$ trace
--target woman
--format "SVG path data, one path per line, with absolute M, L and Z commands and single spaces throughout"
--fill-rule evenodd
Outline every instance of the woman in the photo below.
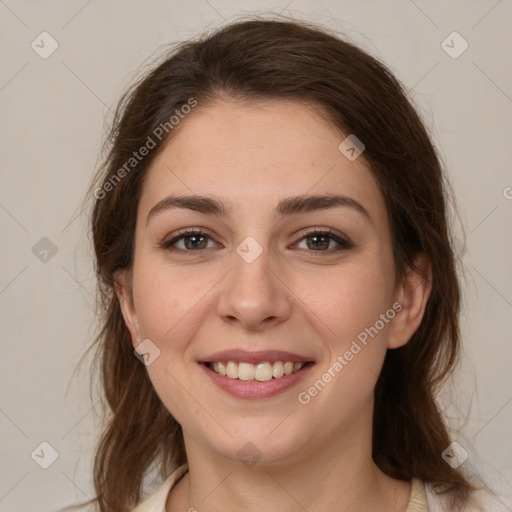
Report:
M 434 146 L 403 89 L 387 68 L 357 47 L 304 22 L 253 20 L 229 25 L 200 40 L 182 44 L 125 95 L 118 108 L 110 139 L 111 151 L 94 184 L 93 237 L 105 314 L 98 339 L 105 395 L 112 412 L 95 456 L 96 503 L 101 511 L 328 510 L 349 511 L 500 510 L 464 471 L 464 449 L 451 441 L 435 400 L 439 386 L 453 370 L 459 354 L 459 287 L 448 229 L 444 177 Z M 153 469 L 166 480 L 152 496 L 139 505 L 144 477 Z

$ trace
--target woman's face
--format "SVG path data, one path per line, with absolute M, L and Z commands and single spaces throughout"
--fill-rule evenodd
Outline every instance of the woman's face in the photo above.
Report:
M 144 339 L 144 351 L 149 353 L 147 372 L 162 402 L 183 427 L 186 442 L 231 459 L 251 458 L 277 462 L 311 454 L 343 433 L 351 441 L 370 427 L 374 388 L 387 350 L 405 343 L 411 333 L 400 322 L 403 314 L 395 281 L 390 231 L 384 199 L 364 160 L 337 148 L 346 136 L 337 132 L 310 108 L 299 103 L 282 101 L 250 103 L 219 101 L 201 108 L 201 104 L 176 128 L 172 138 L 152 164 L 145 181 L 138 208 L 134 263 L 131 278 L 133 304 L 127 287 L 116 287 L 135 347 Z M 193 201 L 172 204 L 170 197 L 201 196 Z M 311 200 L 313 196 L 339 196 L 338 200 Z M 179 233 L 186 228 L 201 232 L 193 234 Z M 212 207 L 222 202 L 226 212 Z

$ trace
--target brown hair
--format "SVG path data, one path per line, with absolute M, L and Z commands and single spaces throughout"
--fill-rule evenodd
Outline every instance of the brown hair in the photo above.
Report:
M 114 290 L 114 271 L 132 268 L 137 206 L 148 167 L 172 133 L 157 142 L 157 147 L 120 178 L 119 171 L 157 128 L 193 98 L 202 106 L 221 96 L 245 100 L 286 99 L 310 103 L 325 112 L 326 120 L 347 134 L 355 134 L 366 146 L 363 156 L 377 181 L 387 204 L 398 280 L 421 253 L 428 257 L 432 270 L 432 289 L 421 325 L 404 347 L 388 351 L 376 386 L 373 426 L 373 457 L 376 464 L 390 477 L 408 481 L 415 477 L 452 497 L 452 510 L 466 502 L 473 487 L 460 469 L 454 469 L 440 457 L 451 441 L 435 399 L 439 387 L 453 371 L 459 357 L 459 283 L 447 225 L 446 184 L 438 154 L 404 87 L 383 64 L 356 46 L 312 24 L 286 20 L 256 19 L 230 24 L 195 41 L 180 44 L 121 98 L 108 141 L 112 147 L 96 178 L 95 200 L 91 223 L 103 313 L 102 327 L 97 339 L 104 392 L 111 413 L 96 452 L 94 474 L 96 502 L 101 512 L 125 512 L 139 502 L 144 479 L 154 464 L 162 477 L 186 461 L 181 427 L 162 404 L 150 382 L 145 368 L 136 357 Z

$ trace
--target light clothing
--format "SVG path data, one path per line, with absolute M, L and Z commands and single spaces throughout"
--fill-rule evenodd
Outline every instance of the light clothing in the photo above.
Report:
M 132 512 L 165 512 L 165 505 L 169 494 L 172 488 L 182 475 L 188 471 L 188 464 L 184 464 L 173 471 L 169 476 L 155 493 L 138 505 L 136 507 Z
M 411 482 L 411 496 L 407 509 L 403 512 L 451 512 L 444 496 L 435 494 L 429 484 L 424 484 L 418 478 L 413 478 Z M 156 492 L 133 509 L 132 512 L 165 512 L 165 506 L 169 493 L 175 484 L 188 470 L 188 464 L 184 464 L 171 473 Z M 483 491 L 476 491 L 475 495 L 482 507 L 481 512 L 511 512 L 503 503 Z M 464 512 L 480 512 L 480 509 L 469 507 Z
M 175 483 L 179 480 L 182 475 L 188 471 L 188 464 L 184 464 L 178 468 L 172 473 L 169 476 L 155 493 L 137 506 L 132 512 L 165 512 L 165 505 L 169 494 Z M 410 502 L 405 512 L 429 512 L 431 508 L 427 508 L 427 504 L 424 486 L 421 481 L 417 479 L 413 479 L 411 483 L 412 485 Z

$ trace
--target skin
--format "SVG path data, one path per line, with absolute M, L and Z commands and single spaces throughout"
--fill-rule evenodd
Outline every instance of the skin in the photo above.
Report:
M 150 167 L 138 206 L 133 269 L 116 274 L 116 290 L 134 347 L 149 338 L 162 353 L 147 369 L 157 394 L 182 427 L 190 470 L 169 494 L 165 510 L 196 510 L 296 511 L 302 507 L 310 512 L 331 510 L 405 511 L 410 497 L 410 483 L 392 479 L 380 471 L 371 458 L 373 392 L 387 350 L 403 346 L 419 326 L 430 290 L 429 264 L 420 259 L 421 274 L 409 271 L 401 283 L 395 283 L 390 227 L 383 197 L 362 156 L 351 162 L 337 149 L 344 136 L 309 106 L 291 101 L 242 102 L 223 99 L 198 107 L 175 129 L 171 139 Z M 216 351 L 233 348 L 284 350 L 309 356 L 316 364 L 296 386 L 272 398 L 252 400 L 233 398 L 212 384 L 196 361 Z M 396 301 L 403 309 L 305 406 L 296 397 L 311 386 L 351 344 L 360 332 L 373 325 Z M 350 206 L 277 217 L 273 214 L 276 203 L 287 196 L 340 193 L 357 201 L 369 212 L 370 220 Z M 233 207 L 232 216 L 224 218 L 182 209 L 165 210 L 146 219 L 152 207 L 171 193 L 217 195 Z M 198 254 L 186 253 L 185 239 L 176 243 L 174 253 L 159 247 L 159 242 L 172 239 L 179 228 L 198 227 L 209 236 Z M 337 251 L 335 240 L 318 249 L 301 234 L 302 228 L 332 229 L 350 239 L 354 247 Z M 238 255 L 235 248 L 249 235 L 262 247 L 262 254 L 250 264 Z M 262 457 L 253 467 L 246 467 L 236 454 L 249 441 Z

